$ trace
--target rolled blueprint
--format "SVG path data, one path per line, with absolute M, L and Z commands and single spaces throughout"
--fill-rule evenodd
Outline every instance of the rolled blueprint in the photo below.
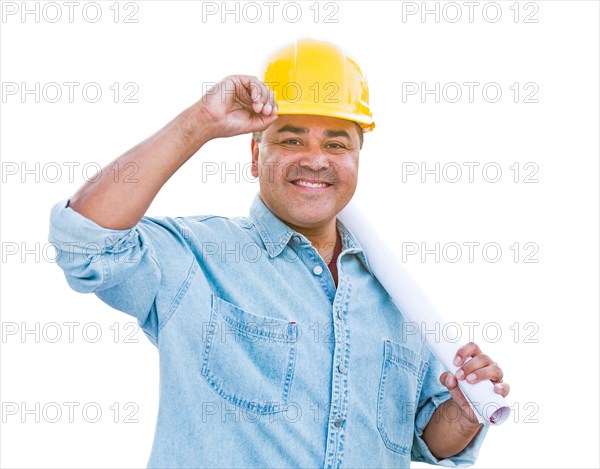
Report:
M 430 339 L 424 332 L 435 328 L 436 324 L 443 324 L 443 319 L 395 254 L 382 240 L 355 203 L 351 201 L 340 213 L 338 217 L 354 234 L 364 250 L 372 272 L 390 296 L 394 303 L 410 322 L 421 325 L 420 329 L 421 337 L 433 354 L 438 358 L 445 368 L 453 374 L 459 369 L 452 362 L 461 343 L 449 343 L 443 339 L 439 341 Z M 510 413 L 510 408 L 504 398 L 493 391 L 493 383 L 489 380 L 471 384 L 461 379 L 459 386 L 473 409 L 480 423 L 499 425 L 507 419 Z

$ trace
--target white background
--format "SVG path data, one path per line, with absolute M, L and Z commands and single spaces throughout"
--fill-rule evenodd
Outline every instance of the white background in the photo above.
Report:
M 151 446 L 158 403 L 157 351 L 138 330 L 132 344 L 124 340 L 133 320 L 103 304 L 94 296 L 72 292 L 46 246 L 50 206 L 74 193 L 86 177 L 81 168 L 87 163 L 104 165 L 152 133 L 201 96 L 204 84 L 234 73 L 258 74 L 266 54 L 300 36 L 336 41 L 356 59 L 368 76 L 377 129 L 365 139 L 357 198 L 367 207 L 385 239 L 398 246 L 463 245 L 462 259 L 449 263 L 450 250 L 437 263 L 433 257 L 408 256 L 407 266 L 446 317 L 458 323 L 478 322 L 474 338 L 502 367 L 512 390 L 508 398 L 515 410 L 509 421 L 490 430 L 476 467 L 598 467 L 598 141 L 599 4 L 593 1 L 498 2 L 502 18 L 492 23 L 498 9 L 480 1 L 470 21 L 466 3 L 439 4 L 439 22 L 432 13 L 421 19 L 422 2 L 372 2 L 300 3 L 301 18 L 293 24 L 295 9 L 280 1 L 270 23 L 268 6 L 259 2 L 263 18 L 252 24 L 256 9 L 220 17 L 221 13 L 203 18 L 201 2 L 144 1 L 129 5 L 99 2 L 102 18 L 92 23 L 97 10 L 80 1 L 70 23 L 68 5 L 57 2 L 63 18 L 53 23 L 58 9 L 39 2 L 40 16 L 21 17 L 22 2 L 4 2 L 1 29 L 1 78 L 3 85 L 1 124 L 2 186 L 1 196 L 2 280 L 1 396 L 3 411 L 0 458 L 1 467 L 145 467 Z M 245 214 L 258 185 L 239 172 L 222 183 L 218 174 L 202 181 L 203 161 L 243 168 L 250 160 L 249 135 L 210 142 L 167 183 L 148 211 L 148 215 Z M 472 103 L 466 93 L 457 103 L 430 95 L 402 96 L 403 82 L 420 84 L 479 82 Z M 441 182 L 403 174 L 403 162 L 448 169 Z M 41 92 L 46 83 L 80 82 L 70 103 L 66 86 L 58 103 Z M 97 83 L 104 93 L 97 103 L 87 102 L 80 93 L 85 83 Z M 497 103 L 487 102 L 480 91 L 485 83 L 498 83 L 503 95 Z M 486 182 L 480 169 L 488 163 L 503 170 L 498 183 Z M 503 252 L 496 263 L 484 258 L 481 246 L 497 242 Z M 135 103 L 124 103 L 125 83 L 136 83 Z M 480 242 L 470 263 L 464 242 Z M 464 162 L 480 163 L 470 183 Z M 40 96 L 21 95 L 22 84 L 33 90 L 39 82 Z M 449 182 L 456 164 L 465 170 L 459 182 Z M 103 411 L 97 423 L 88 422 L 96 405 Z M 77 402 L 71 424 L 65 402 Z M 51 424 L 57 404 L 63 409 L 62 418 Z M 116 104 L 111 86 L 116 82 L 122 90 Z M 522 90 L 515 104 L 512 86 L 517 81 Z M 523 102 L 534 86 L 536 103 Z M 535 182 L 522 182 L 536 167 Z M 70 340 L 67 322 L 77 322 Z M 124 423 L 130 413 L 139 423 Z M 131 12 L 137 23 L 123 22 Z M 462 18 L 453 23 L 458 5 Z M 75 165 L 72 178 L 65 163 Z M 521 170 L 515 183 L 514 163 Z M 23 328 L 39 331 L 22 336 Z M 417 15 L 401 16 L 416 7 Z M 63 336 L 52 344 L 58 330 Z

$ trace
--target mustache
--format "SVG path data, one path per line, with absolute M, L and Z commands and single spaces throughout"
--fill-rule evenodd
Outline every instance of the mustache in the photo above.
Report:
M 332 184 L 338 182 L 337 169 L 333 163 L 329 163 L 327 167 L 323 168 L 317 168 L 306 166 L 299 164 L 288 165 L 284 168 L 285 174 L 284 172 L 285 179 L 291 182 L 302 179 L 314 182 Z

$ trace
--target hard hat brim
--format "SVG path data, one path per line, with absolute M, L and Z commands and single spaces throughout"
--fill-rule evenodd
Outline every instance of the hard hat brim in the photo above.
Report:
M 366 120 L 364 114 L 350 113 L 343 111 L 337 111 L 334 109 L 324 109 L 322 105 L 314 105 L 303 103 L 278 103 L 278 115 L 312 115 L 326 117 L 332 117 L 355 122 L 362 128 L 363 132 L 368 132 L 373 130 L 375 126 L 374 120 Z

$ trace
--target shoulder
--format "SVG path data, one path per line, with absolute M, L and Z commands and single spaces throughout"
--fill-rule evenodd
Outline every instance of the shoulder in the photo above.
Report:
M 238 234 L 249 229 L 253 226 L 253 221 L 251 217 L 229 217 L 211 214 L 206 215 L 184 216 L 170 217 L 172 216 L 144 216 L 139 223 L 140 228 L 147 230 L 154 231 L 158 230 L 162 231 L 166 230 L 174 235 L 192 236 L 197 235 L 209 234 L 226 236 L 227 233 L 234 234 Z

